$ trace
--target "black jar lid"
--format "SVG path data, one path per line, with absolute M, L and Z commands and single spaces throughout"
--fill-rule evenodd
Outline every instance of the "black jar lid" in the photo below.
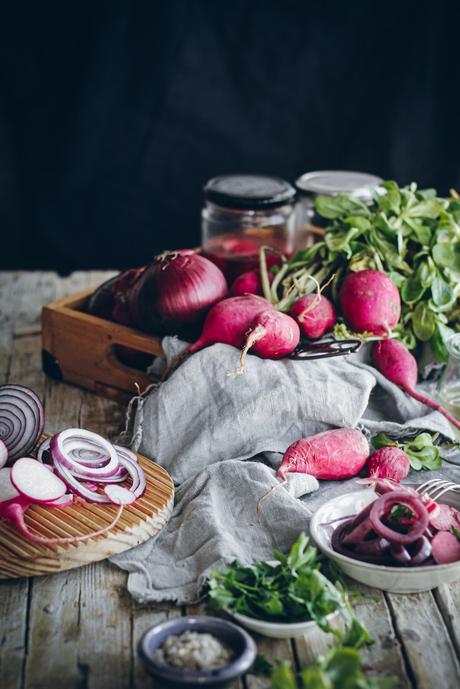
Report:
M 371 190 L 383 181 L 380 177 L 367 173 L 339 170 L 326 170 L 305 173 L 296 180 L 295 185 L 299 193 L 303 196 L 307 196 L 314 197 L 320 194 L 331 196 L 343 192 L 351 194 L 357 198 L 364 201 L 370 201 L 372 198 Z
M 281 178 L 262 175 L 235 174 L 214 177 L 207 182 L 204 188 L 205 199 L 225 208 L 252 210 L 262 210 L 280 207 L 293 200 L 296 192 L 293 186 L 288 182 Z

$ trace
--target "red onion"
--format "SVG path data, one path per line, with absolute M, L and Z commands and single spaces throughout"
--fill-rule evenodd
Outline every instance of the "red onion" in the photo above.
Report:
M 373 527 L 370 518 L 366 518 L 353 528 L 345 535 L 343 539 L 343 543 L 347 545 L 360 543 L 362 541 L 371 533 Z
M 423 534 L 428 524 L 428 513 L 422 501 L 406 491 L 395 491 L 382 495 L 373 502 L 370 514 L 370 518 L 374 531 L 380 536 L 394 543 L 405 545 L 412 543 Z M 416 519 L 412 525 L 410 531 L 406 534 L 396 531 L 382 522 L 382 518 L 388 515 L 392 507 L 399 504 L 402 504 L 411 508 L 416 513 Z
M 207 259 L 188 249 L 174 252 L 166 252 L 156 257 L 153 261 L 139 276 L 127 293 L 127 299 L 133 323 L 141 329 L 151 332 L 178 332 L 185 327 L 201 324 L 208 310 L 215 304 L 227 296 L 227 285 L 224 275 L 217 266 Z
M 18 385 L 8 384 L 0 387 L 0 438 L 8 450 L 8 463 L 12 464 L 16 458 L 27 455 L 32 450 L 43 430 L 44 422 L 44 412 L 42 403 L 34 392 L 28 388 Z
M 75 429 L 71 428 L 61 432 L 52 437 L 50 443 L 50 449 L 54 461 L 85 478 L 92 480 L 111 477 L 116 474 L 120 463 L 115 449 L 107 440 L 95 433 L 81 429 Z M 93 461 L 88 454 L 83 462 L 75 457 L 75 450 L 89 450 L 93 452 Z M 101 459 L 104 455 L 107 458 L 105 462 L 101 467 Z M 96 446 L 99 452 L 93 451 Z
M 8 458 L 8 450 L 5 444 L 1 439 L 0 441 L 0 469 L 4 467 L 7 462 Z

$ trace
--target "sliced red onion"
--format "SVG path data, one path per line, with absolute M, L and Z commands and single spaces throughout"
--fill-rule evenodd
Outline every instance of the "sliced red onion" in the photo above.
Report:
M 391 545 L 390 552 L 391 556 L 400 564 L 409 565 L 411 562 L 411 557 L 406 547 L 399 543 L 394 543 Z
M 430 557 L 432 550 L 431 544 L 426 536 L 421 536 L 414 544 L 414 551 L 412 554 L 411 565 L 419 565 L 423 563 Z
M 120 463 L 115 449 L 107 440 L 95 433 L 82 429 L 68 429 L 57 434 L 51 438 L 50 447 L 54 462 L 90 480 L 114 476 L 119 468 Z M 74 451 L 82 448 L 87 449 L 89 444 L 93 450 L 96 445 L 103 454 L 108 458 L 106 463 L 102 466 L 88 465 L 88 456 L 83 464 L 72 455 Z M 100 459 L 95 462 L 99 464 Z
M 42 403 L 33 391 L 23 386 L 8 384 L 0 387 L 0 438 L 8 449 L 8 460 L 10 464 L 19 457 L 27 455 L 33 448 L 43 430 L 44 422 L 44 412 Z
M 120 460 L 121 462 L 128 472 L 132 480 L 132 484 L 130 488 L 131 492 L 133 492 L 137 499 L 139 497 L 144 493 L 146 486 L 146 480 L 144 471 L 138 462 L 131 460 L 128 456 L 124 457 L 120 456 Z
M 366 537 L 370 534 L 373 528 L 370 518 L 364 518 L 363 521 L 353 528 L 353 524 L 351 529 L 343 538 L 343 543 L 346 545 L 356 544 L 364 541 Z
M 114 445 L 114 447 L 119 457 L 123 457 L 135 462 L 138 463 L 138 458 L 136 454 L 136 453 L 125 447 L 118 445 Z
M 373 529 L 377 534 L 393 543 L 405 545 L 412 543 L 418 539 L 424 532 L 428 524 L 429 515 L 422 501 L 418 498 L 406 491 L 392 491 L 382 495 L 372 503 L 372 508 L 370 512 L 370 519 Z M 399 532 L 384 524 L 382 520 L 390 511 L 393 506 L 400 504 L 407 505 L 416 513 L 416 519 L 412 525 L 410 531 L 405 534 Z
M 390 542 L 386 539 L 378 537 L 374 537 L 373 539 L 367 540 L 362 541 L 356 544 L 355 547 L 356 552 L 363 554 L 378 554 L 382 553 L 387 550 L 391 546 Z
M 56 472 L 66 484 L 73 493 L 93 503 L 109 503 L 110 501 L 107 495 L 94 492 L 86 487 L 80 480 L 74 477 L 72 473 L 68 468 L 57 462 L 54 463 Z
M 0 441 L 0 469 L 2 468 L 6 465 L 8 458 L 8 450 L 5 444 L 1 439 Z
M 48 464 L 52 461 L 51 457 L 50 448 L 50 442 L 51 438 L 48 437 L 41 443 L 37 451 L 36 458 L 39 462 L 43 463 Z

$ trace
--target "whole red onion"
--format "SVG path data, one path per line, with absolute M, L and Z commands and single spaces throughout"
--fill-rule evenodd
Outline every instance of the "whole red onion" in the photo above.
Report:
M 179 333 L 189 326 L 194 326 L 200 324 L 211 306 L 225 298 L 228 290 L 225 278 L 220 269 L 210 261 L 191 250 L 164 252 L 155 258 L 140 275 L 128 291 L 127 297 L 131 318 L 135 326 L 146 331 Z

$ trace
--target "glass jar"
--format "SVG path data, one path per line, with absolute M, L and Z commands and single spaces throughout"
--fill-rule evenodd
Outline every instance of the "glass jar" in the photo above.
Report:
M 305 173 L 296 180 L 295 184 L 298 196 L 296 207 L 296 228 L 295 249 L 298 250 L 310 245 L 315 241 L 315 237 L 322 236 L 323 232 L 322 228 L 327 224 L 327 220 L 317 215 L 315 211 L 315 200 L 318 195 L 332 196 L 343 192 L 351 194 L 355 197 L 366 202 L 370 202 L 372 198 L 372 190 L 383 181 L 380 177 L 366 173 L 335 170 L 325 170 Z
M 291 255 L 294 249 L 295 217 L 294 199 L 296 192 L 292 185 L 280 178 L 258 175 L 224 175 L 210 179 L 204 187 L 205 205 L 202 212 L 202 238 L 203 254 L 221 268 L 230 283 L 239 274 L 258 267 L 260 246 L 266 245 L 285 255 Z M 280 261 L 276 254 L 267 253 L 267 261 L 269 266 Z
M 454 416 L 460 419 L 460 332 L 448 338 L 447 347 L 449 354 L 448 361 L 443 373 L 439 382 L 438 396 L 442 405 Z

